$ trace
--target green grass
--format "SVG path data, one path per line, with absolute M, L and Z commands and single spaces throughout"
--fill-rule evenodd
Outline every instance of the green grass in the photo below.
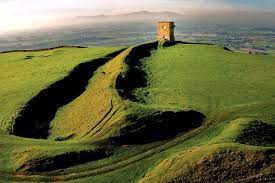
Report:
M 125 108 L 126 104 L 118 95 L 115 88 L 116 76 L 123 70 L 123 61 L 131 49 L 128 49 L 114 59 L 109 62 L 97 71 L 94 77 L 90 80 L 85 92 L 75 100 L 59 110 L 51 124 L 51 128 L 50 139 L 54 139 L 58 137 L 65 137 L 73 134 L 75 139 L 84 139 L 97 140 L 105 138 L 112 135 L 124 121 L 123 117 L 126 111 Z
M 255 119 L 274 125 L 275 97 L 274 93 L 275 85 L 275 57 L 266 55 L 251 55 L 226 51 L 222 48 L 217 46 L 195 45 L 178 44 L 178 45 L 153 51 L 151 57 L 142 60 L 142 68 L 147 72 L 150 85 L 136 90 L 135 95 L 139 98 L 144 99 L 146 103 L 139 103 L 121 99 L 115 88 L 117 75 L 128 68 L 124 62 L 132 48 L 128 49 L 112 60 L 97 70 L 90 80 L 85 92 L 73 101 L 59 110 L 51 124 L 50 136 L 48 140 L 40 140 L 28 139 L 0 134 L 0 161 L 2 165 L 0 169 L 0 179 L 18 181 L 45 181 L 98 182 L 157 182 L 174 180 L 180 173 L 187 171 L 203 159 L 225 150 L 249 152 L 263 151 L 275 148 L 272 144 L 268 146 L 262 145 L 241 144 L 237 140 L 245 129 L 249 128 Z M 128 114 L 138 114 L 143 115 L 152 111 L 159 111 L 171 110 L 178 111 L 191 109 L 203 112 L 208 117 L 201 127 L 168 140 L 144 145 L 118 146 L 114 148 L 114 155 L 94 162 L 89 162 L 68 168 L 59 172 L 51 172 L 35 176 L 16 177 L 12 175 L 16 169 L 27 161 L 37 158 L 49 157 L 68 152 L 86 150 L 98 148 L 94 141 L 105 139 L 116 134 L 118 130 L 129 123 L 124 116 Z M 68 50 L 59 56 L 64 60 L 63 66 L 68 70 L 55 74 L 55 80 L 63 77 L 78 63 L 95 57 L 92 52 L 93 48 L 81 51 Z M 26 91 L 21 93 L 14 93 L 15 99 L 9 98 L 15 104 L 19 99 L 25 102 L 54 80 L 49 73 L 40 77 L 30 77 L 34 83 L 33 87 L 27 86 Z M 15 81 L 14 85 L 7 85 L 6 95 L 21 87 L 19 75 L 24 72 L 19 69 L 14 77 Z M 79 58 L 67 68 L 65 58 L 70 58 L 68 53 L 75 54 L 75 58 Z M 64 138 L 73 134 L 73 140 L 60 142 L 52 141 L 57 138 Z M 50 71 L 58 69 L 55 62 L 44 69 Z M 108 50 L 98 50 L 98 55 L 113 51 L 115 47 Z M 44 81 L 47 74 L 50 80 L 43 84 L 38 82 L 39 78 Z M 24 60 L 25 55 L 20 56 L 22 65 L 30 63 Z M 17 53 L 11 53 L 5 60 L 12 59 Z M 4 101 L 5 95 L 1 93 L 0 97 L 8 107 L 9 103 Z M 34 59 L 43 63 L 39 58 L 34 57 L 30 62 Z M 16 108 L 11 106 L 10 111 Z M 10 115 L 3 112 L 6 116 L 10 117 Z
M 61 48 L 47 51 L 29 52 L 16 52 L 0 54 L 0 104 L 0 130 L 7 132 L 11 127 L 12 122 L 24 104 L 40 91 L 56 81 L 66 76 L 74 67 L 80 63 L 104 56 L 121 48 L 117 47 L 94 47 L 90 48 Z M 27 56 L 31 56 L 31 59 L 26 59 Z
M 201 111 L 209 117 L 215 116 L 219 113 L 237 111 L 234 117 L 262 117 L 269 120 L 275 108 L 275 96 L 274 92 L 275 72 L 273 72 L 275 68 L 275 56 L 252 55 L 230 52 L 218 46 L 196 45 L 185 45 L 181 44 L 175 46 L 154 51 L 152 56 L 144 60 L 144 67 L 149 75 L 149 80 L 150 86 L 145 89 L 138 90 L 135 94 L 146 99 L 148 105 L 158 108 L 190 108 Z M 145 93 L 149 92 L 149 97 Z
M 260 150 L 265 148 L 257 147 L 244 146 L 235 142 L 238 135 L 248 126 L 253 117 L 273 123 L 272 119 L 275 107 L 273 89 L 274 75 L 273 70 L 275 66 L 274 57 L 270 56 L 241 54 L 233 52 L 229 52 L 220 47 L 199 45 L 180 45 L 172 47 L 161 49 L 154 51 L 151 57 L 143 60 L 143 66 L 149 75 L 149 79 L 150 85 L 146 88 L 137 89 L 136 94 L 138 98 L 142 98 L 146 100 L 145 104 L 133 104 L 126 110 L 135 113 L 143 114 L 147 109 L 162 110 L 170 110 L 195 109 L 203 112 L 208 116 L 209 122 L 198 130 L 184 136 L 178 138 L 157 148 L 148 145 L 142 146 L 136 146 L 124 151 L 123 155 L 119 157 L 121 164 L 125 163 L 125 168 L 115 168 L 116 171 L 93 177 L 86 178 L 81 181 L 86 182 L 110 182 L 114 181 L 129 182 L 140 179 L 147 171 L 152 170 L 164 159 L 170 159 L 172 155 L 182 154 L 184 157 L 184 152 L 194 148 L 198 149 L 197 153 L 191 154 L 183 161 L 179 161 L 179 167 L 187 160 L 191 164 L 206 156 L 217 152 L 223 149 L 240 149 L 246 151 L 250 149 Z M 102 164 L 109 162 L 109 167 L 115 165 L 116 156 L 112 156 L 109 160 L 99 162 Z M 166 169 L 161 169 L 160 174 L 150 181 L 156 182 L 162 178 L 161 174 L 166 171 L 172 173 Z M 83 170 L 89 166 L 81 166 Z M 145 153 L 140 150 L 145 149 Z M 167 173 L 168 177 L 172 175 Z M 136 150 L 136 154 L 132 152 Z
M 145 178 L 143 182 L 156 182 L 170 180 L 179 171 L 189 168 L 202 158 L 215 153 L 222 149 L 242 149 L 246 151 L 253 148 L 249 147 L 245 147 L 236 143 L 236 139 L 243 130 L 250 124 L 251 118 L 257 119 L 275 124 L 274 118 L 275 104 L 275 96 L 273 92 L 275 79 L 275 56 L 252 55 L 230 52 L 218 46 L 196 45 L 181 45 L 159 49 L 153 52 L 152 56 L 143 61 L 143 67 L 149 76 L 149 81 L 150 85 L 146 88 L 136 89 L 136 96 L 145 100 L 148 106 L 161 110 L 172 109 L 176 110 L 185 109 L 194 109 L 202 112 L 207 116 L 209 121 L 215 121 L 215 125 L 208 128 L 195 137 L 185 141 L 172 148 L 168 148 L 166 154 L 175 154 L 176 160 L 173 156 L 167 155 L 168 158 L 154 168 L 152 172 L 148 173 L 149 178 Z M 188 152 L 192 148 L 192 153 Z
M 61 48 L 52 50 L 32 52 L 15 52 L 0 54 L 0 88 L 1 86 L 0 95 L 0 125 L 2 132 L 0 130 L 1 148 L 0 158 L 1 164 L 0 171 L 4 172 L 8 171 L 13 172 L 21 163 L 36 157 L 40 157 L 51 156 L 71 151 L 77 151 L 94 148 L 90 145 L 74 144 L 70 143 L 54 142 L 42 140 L 27 139 L 5 135 L 4 132 L 8 131 L 12 124 L 13 120 L 16 116 L 21 108 L 25 103 L 40 91 L 54 82 L 63 78 L 76 66 L 81 63 L 101 57 L 118 50 L 122 47 L 94 47 L 90 48 Z M 32 59 L 26 59 L 26 56 L 32 56 Z
M 87 144 L 81 143 L 61 142 L 43 140 L 39 140 L 23 138 L 4 134 L 0 134 L 0 140 L 1 138 L 0 147 L 1 147 L 0 154 L 0 164 L 1 162 L 0 170 L 0 180 L 2 179 L 1 174 L 11 173 L 16 171 L 21 165 L 30 160 L 39 158 L 52 157 L 57 155 L 66 153 L 71 152 L 76 152 L 88 150 L 92 150 L 98 148 L 96 145 Z

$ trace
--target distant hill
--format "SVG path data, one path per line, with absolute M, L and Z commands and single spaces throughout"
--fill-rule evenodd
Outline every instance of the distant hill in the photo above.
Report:
M 87 16 L 80 16 L 73 18 L 78 21 L 101 22 L 111 22 L 109 21 L 115 22 L 120 21 L 118 22 L 129 21 L 157 21 L 164 20 L 171 21 L 180 20 L 184 18 L 184 15 L 182 14 L 177 13 L 168 11 L 160 12 L 141 11 L 130 13 L 125 14 L 113 15 L 107 15 Z

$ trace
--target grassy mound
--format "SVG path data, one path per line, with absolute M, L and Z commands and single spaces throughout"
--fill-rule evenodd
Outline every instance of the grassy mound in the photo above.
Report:
M 244 182 L 271 181 L 274 176 L 274 171 L 273 171 L 275 164 L 275 148 L 266 147 L 268 148 L 242 145 L 236 143 L 237 140 L 242 132 L 252 124 L 255 120 L 247 118 L 243 118 L 241 119 L 237 119 L 229 122 L 224 122 L 203 132 L 197 136 L 200 140 L 196 143 L 196 136 L 194 140 L 190 139 L 192 145 L 188 147 L 188 140 L 182 144 L 186 144 L 183 151 L 178 151 L 169 156 L 164 160 L 149 171 L 139 182 L 211 182 L 240 181 Z
M 138 182 L 209 182 L 268 182 L 273 180 L 275 174 L 272 170 L 275 165 L 274 150 L 267 150 L 263 151 L 253 150 L 231 150 L 228 147 L 227 150 L 221 150 L 217 149 L 214 151 L 208 152 L 204 152 L 210 155 L 204 156 L 198 160 L 191 163 L 187 158 L 193 158 L 194 154 L 199 153 L 196 149 L 174 157 L 172 159 L 168 159 L 159 164 L 156 169 L 149 173 L 142 179 Z
M 200 182 L 218 182 L 233 181 L 248 182 L 259 181 L 257 182 L 266 181 L 271 181 L 275 174 L 275 173 L 271 171 L 274 167 L 275 163 L 275 157 L 274 159 L 275 151 L 269 151 L 271 150 L 263 151 L 237 151 L 225 150 L 204 158 L 199 162 L 195 164 L 193 168 L 181 175 L 181 178 L 176 178 L 175 182 L 183 182 L 187 181 Z

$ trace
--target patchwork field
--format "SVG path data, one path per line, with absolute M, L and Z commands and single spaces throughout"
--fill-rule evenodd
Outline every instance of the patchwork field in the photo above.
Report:
M 44 51 L 28 52 L 17 52 L 0 54 L 0 78 L 1 82 L 0 99 L 1 104 L 0 113 L 1 124 L 0 143 L 0 180 L 15 182 L 19 181 L 28 182 L 180 182 L 214 182 L 237 181 L 249 182 L 274 181 L 275 157 L 275 56 L 238 53 L 213 45 L 179 43 L 168 47 L 161 47 L 156 42 L 130 47 L 125 50 L 120 47 L 78 48 L 62 48 Z

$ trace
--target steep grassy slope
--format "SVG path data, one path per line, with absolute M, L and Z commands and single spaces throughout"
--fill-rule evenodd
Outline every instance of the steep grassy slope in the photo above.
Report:
M 97 58 L 104 56 L 119 49 L 118 47 L 99 47 L 95 48 L 62 48 L 50 50 L 22 52 L 13 52 L 0 54 L 0 96 L 0 130 L 5 131 L 5 132 L 10 130 L 13 121 L 24 104 L 43 89 L 47 88 L 52 83 L 66 76 L 78 64 Z
M 6 135 L 0 135 L 1 141 L 0 160 L 3 165 L 0 169 L 0 180 L 33 182 L 46 181 L 97 182 L 178 182 L 184 181 L 211 182 L 223 182 L 227 180 L 260 181 L 270 181 L 274 175 L 274 165 L 275 139 L 274 134 L 275 116 L 274 79 L 275 58 L 271 56 L 241 54 L 228 51 L 216 46 L 204 45 L 178 44 L 172 47 L 156 49 L 157 45 L 153 43 L 129 48 L 108 62 L 97 70 L 89 81 L 85 91 L 73 101 L 60 109 L 51 124 L 51 129 L 48 140 L 27 139 Z
M 125 121 L 124 117 L 126 112 L 127 104 L 118 95 L 115 89 L 116 77 L 123 69 L 123 61 L 132 49 L 128 49 L 109 62 L 103 67 L 98 70 L 93 78 L 90 80 L 85 92 L 79 97 L 68 105 L 64 107 L 57 113 L 56 118 L 52 121 L 51 126 L 50 139 L 62 139 L 69 137 L 76 139 L 83 138 L 93 140 L 98 140 L 101 138 L 110 136 L 116 130 L 119 125 Z

